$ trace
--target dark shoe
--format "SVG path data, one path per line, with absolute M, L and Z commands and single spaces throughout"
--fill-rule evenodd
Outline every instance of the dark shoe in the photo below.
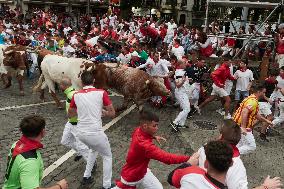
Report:
M 75 162 L 79 161 L 82 157 L 81 155 L 76 155 L 78 156 L 75 156 L 74 160 Z
M 187 116 L 187 120 L 188 119 L 192 118 L 195 112 L 191 111 L 190 111 Z
M 175 132 L 176 132 L 180 131 L 178 129 L 178 125 L 177 125 L 172 122 L 171 121 L 170 125 Z
M 97 166 L 97 162 L 95 162 L 95 163 L 92 170 L 92 174 L 94 174 L 96 172 Z
M 93 177 L 83 177 L 83 180 L 81 182 L 82 185 L 88 185 L 93 183 L 94 181 Z
M 259 133 L 261 134 L 259 135 L 261 140 L 267 142 L 269 142 L 268 138 L 267 140 L 267 135 L 263 133 Z

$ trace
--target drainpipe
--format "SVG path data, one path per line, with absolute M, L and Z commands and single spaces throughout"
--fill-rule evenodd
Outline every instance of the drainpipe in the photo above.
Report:
M 87 0 L 87 14 L 89 17 L 90 13 L 90 0 Z

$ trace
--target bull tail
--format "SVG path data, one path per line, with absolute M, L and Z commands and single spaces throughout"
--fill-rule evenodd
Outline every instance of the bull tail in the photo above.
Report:
M 42 86 L 44 81 L 44 77 L 43 74 L 41 74 L 36 85 L 33 87 L 32 92 L 34 93 L 40 91 L 40 90 Z

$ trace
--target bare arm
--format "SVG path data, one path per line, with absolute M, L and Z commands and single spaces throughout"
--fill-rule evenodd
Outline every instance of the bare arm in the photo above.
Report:
M 253 188 L 254 189 L 281 189 L 282 187 L 283 186 L 281 181 L 279 177 L 275 177 L 271 179 L 269 175 L 265 180 L 263 184 L 260 186 Z
M 67 113 L 68 117 L 69 118 L 76 117 L 77 115 L 77 110 L 75 108 L 71 108 L 71 106 L 68 111 L 68 115 Z
M 241 122 L 241 127 L 244 129 L 246 129 L 248 120 L 249 109 L 245 108 L 244 108 L 241 114 L 242 121 Z
M 247 90 L 250 91 L 252 85 L 252 81 L 250 81 L 248 85 Z
M 180 81 L 175 81 L 175 84 L 177 88 L 183 87 L 182 86 L 186 80 L 186 79 L 184 76 L 183 79 Z
M 112 104 L 108 106 L 104 106 L 102 114 L 103 117 L 114 117 L 115 115 L 115 110 Z
M 261 115 L 259 114 L 257 114 L 256 117 L 259 121 L 265 122 L 271 125 L 272 125 L 272 122 L 267 119 Z
M 60 180 L 60 181 L 56 183 L 56 185 L 46 188 L 42 188 L 40 187 L 34 189 L 67 189 L 68 187 L 67 181 L 64 179 Z

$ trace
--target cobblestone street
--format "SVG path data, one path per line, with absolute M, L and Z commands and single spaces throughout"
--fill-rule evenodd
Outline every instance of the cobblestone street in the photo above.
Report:
M 44 147 L 42 153 L 45 169 L 52 164 L 70 150 L 60 144 L 61 137 L 67 118 L 64 110 L 58 110 L 54 104 L 36 105 L 18 107 L 16 106 L 41 103 L 37 94 L 31 94 L 32 81 L 26 81 L 25 86 L 27 86 L 24 97 L 18 95 L 18 87 L 16 83 L 8 90 L 0 89 L 0 118 L 1 122 L 0 127 L 0 187 L 3 183 L 6 166 L 6 158 L 11 145 L 20 137 L 20 132 L 18 128 L 19 121 L 24 117 L 31 114 L 38 114 L 45 117 L 47 124 L 46 131 L 47 134 L 43 141 Z M 214 111 L 219 107 L 219 102 L 214 102 L 203 110 L 201 117 L 196 115 L 187 121 L 188 129 L 182 130 L 182 133 L 172 133 L 168 125 L 172 119 L 174 119 L 179 110 L 178 108 L 168 107 L 153 110 L 160 116 L 159 135 L 166 137 L 168 142 L 162 144 L 162 149 L 172 152 L 190 154 L 208 141 L 218 136 L 218 131 L 213 125 L 219 126 L 223 118 Z M 261 142 L 258 136 L 258 132 L 254 132 L 257 143 L 257 149 L 254 153 L 242 157 L 244 163 L 247 169 L 247 173 L 249 178 L 250 187 L 255 186 L 261 182 L 267 175 L 284 177 L 284 128 L 274 128 L 269 143 Z M 125 157 L 129 146 L 132 131 L 138 125 L 138 113 L 136 108 L 108 129 L 106 133 L 110 140 L 113 156 L 113 181 L 120 178 L 120 171 L 125 161 Z M 84 188 L 79 185 L 83 175 L 85 165 L 85 161 L 73 162 L 74 156 L 66 161 L 43 179 L 43 187 L 49 186 L 62 178 L 66 178 L 71 189 Z M 156 161 L 152 161 L 150 168 L 162 183 L 165 189 L 171 189 L 166 180 L 168 173 L 176 167 L 176 165 L 169 166 Z M 102 188 L 102 162 L 99 156 L 97 170 L 94 184 L 91 188 Z M 122 102 L 122 98 L 117 96 L 111 97 L 115 106 Z M 202 127 L 203 120 L 212 125 L 208 128 Z M 110 122 L 110 119 L 103 119 L 104 124 Z M 51 101 L 50 96 L 46 94 L 47 102 Z M 64 99 L 61 92 L 60 98 Z

